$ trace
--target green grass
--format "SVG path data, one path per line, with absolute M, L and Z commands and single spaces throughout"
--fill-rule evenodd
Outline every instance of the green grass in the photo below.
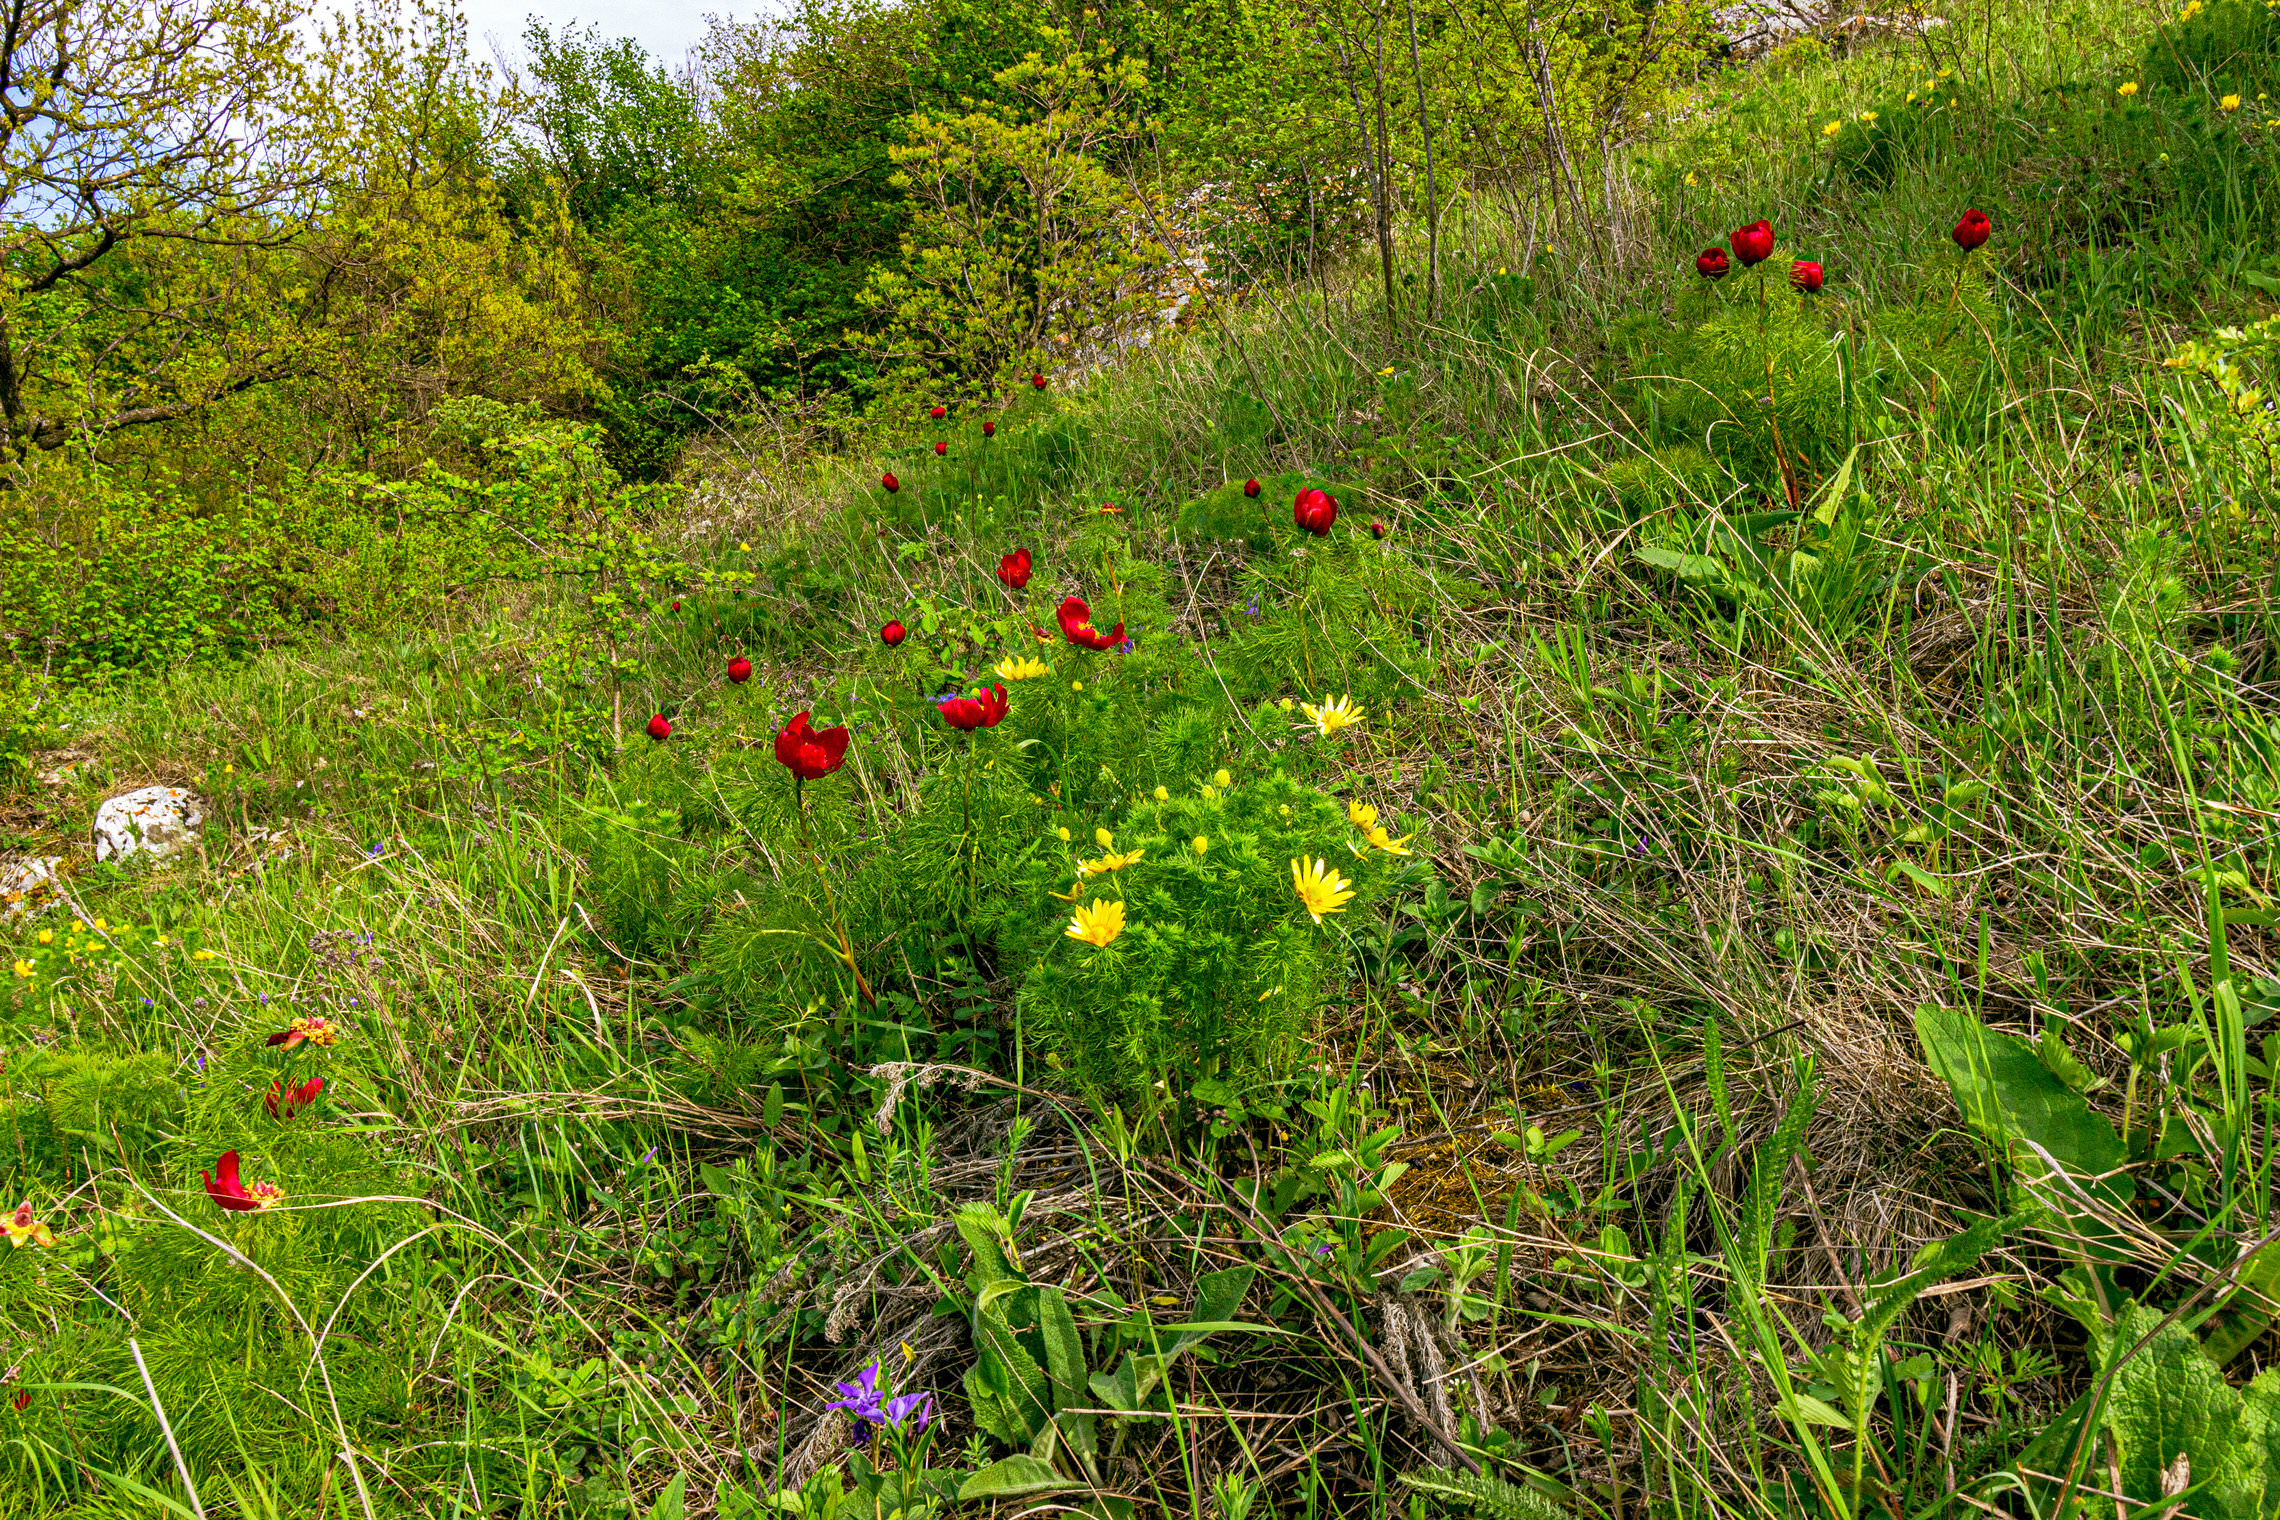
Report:
M 846 1452 L 830 1386 L 871 1362 L 942 1402 L 935 1469 L 1002 1459 L 967 1394 L 989 1263 L 1064 1293 L 1087 1369 L 1165 1348 L 1213 1270 L 1258 1269 L 1234 1321 L 1185 1353 L 1149 1414 L 1098 1420 L 1100 1487 L 1162 1513 L 1932 1514 L 2030 1484 L 2005 1472 L 2083 1391 L 2121 1297 L 2247 1318 L 2237 1376 L 2268 1355 L 2253 1303 L 2216 1276 L 2270 1221 L 2265 1147 L 2280 755 L 2271 474 L 2197 427 L 2208 401 L 2158 364 L 2173 337 L 2265 311 L 2267 130 L 2139 78 L 2154 16 L 2092 7 L 1966 13 L 1929 40 L 1715 76 L 1634 163 L 1627 241 L 1562 226 L 1547 254 L 1486 209 L 1451 231 L 1446 319 L 1388 352 L 1369 289 L 1266 292 L 1216 329 L 1024 403 L 989 444 L 959 425 L 951 456 L 706 465 L 701 509 L 656 527 L 714 580 L 647 583 L 609 670 L 563 652 L 577 591 L 533 583 L 400 635 L 49 693 L 30 732 L 36 767 L 83 766 L 8 794 L 10 845 L 74 856 L 65 908 L 0 930 L 6 1025 L 7 1183 L 58 1235 L 0 1258 L 0 1352 L 27 1404 L 0 1410 L 0 1495 L 25 1515 L 751 1515 Z M 1166 903 L 1247 889 L 1289 916 L 1282 827 L 1241 809 L 1286 794 L 1335 860 L 1346 803 L 1375 805 L 1415 854 L 1377 857 L 1386 896 L 1273 965 L 1205 944 L 1222 915 L 1185 909 L 1220 1027 L 1276 1052 L 1263 1066 L 1180 1051 L 1104 1085 L 1116 1049 L 1062 1034 L 1087 996 L 1053 900 L 1096 826 L 1151 849 Z M 1767 449 L 1704 436 L 1676 376 L 1728 407 L 1756 381 L 1700 360 L 1690 253 L 1761 214 L 1833 284 L 1797 321 L 1852 335 L 1845 391 L 1782 414 L 1803 516 Z M 2135 1229 L 2105 1257 L 2037 1212 L 2025 1152 L 1960 1109 L 1916 1038 L 1924 1004 L 2030 1039 L 2050 1080 L 2129 1145 Z M 95 865 L 78 845 L 102 796 L 153 779 L 197 788 L 213 814 L 198 852 L 151 870 Z M 925 696 L 1030 651 L 1055 665 L 971 743 L 946 735 Z M 847 769 L 794 793 L 771 745 L 806 708 L 855 728 Z M 1135 635 L 1130 657 L 1045 649 L 1027 633 L 1069 591 Z M 1891 360 L 1876 332 L 1969 316 L 1974 380 Z M 1878 146 L 1861 117 L 1954 68 L 1956 120 Z M 1967 203 L 1996 216 L 1984 308 L 1958 302 L 1946 230 Z M 223 1215 L 197 1178 L 232 1147 L 289 1207 Z M 1303 479 L 1342 490 L 1338 534 L 1301 543 L 1286 515 Z M 1325 741 L 1280 704 L 1339 692 L 1369 719 Z M 2001 1230 L 1890 1291 L 1917 1251 L 1986 1217 Z M 1321 980 L 1295 1060 L 1265 998 Z M 262 1093 L 313 1073 L 328 1084 L 315 1112 L 273 1121 Z M 1036 549 L 1039 579 L 1016 599 L 991 574 L 1011 545 Z M 312 1014 L 343 1027 L 331 1048 L 262 1043 Z M 1043 1366 L 1045 1294 L 1004 1299 Z M 1464 1479 L 1435 1425 L 1499 1477 Z

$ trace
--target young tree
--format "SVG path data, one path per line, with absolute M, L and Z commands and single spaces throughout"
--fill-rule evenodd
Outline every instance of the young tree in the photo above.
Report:
M 0 0 L 0 359 L 0 451 L 15 459 L 83 437 L 184 416 L 223 396 L 295 371 L 298 344 L 260 317 L 263 255 L 295 242 L 319 207 L 330 164 L 327 82 L 297 45 L 305 0 Z

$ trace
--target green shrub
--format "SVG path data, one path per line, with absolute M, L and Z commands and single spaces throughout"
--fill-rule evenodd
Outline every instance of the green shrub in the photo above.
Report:
M 1334 913 L 1316 920 L 1293 887 L 1293 861 L 1322 861 L 1352 883 L 1347 912 L 1366 911 L 1388 880 L 1397 842 L 1380 833 L 1378 847 L 1333 799 L 1280 773 L 1228 788 L 1210 782 L 1187 794 L 1145 800 L 1091 840 L 1070 840 L 1071 858 L 1030 877 L 1037 901 L 1053 910 L 1035 917 L 1027 935 L 1035 957 L 1018 997 L 1029 1035 L 1041 1039 L 1094 1103 L 1139 1117 L 1172 1116 L 1199 1082 L 1213 1080 L 1237 1091 L 1287 1075 L 1300 1060 L 1345 962 L 1344 920 Z M 1072 936 L 1074 910 L 1093 911 L 1100 904 L 1120 905 L 1122 928 L 1103 947 Z

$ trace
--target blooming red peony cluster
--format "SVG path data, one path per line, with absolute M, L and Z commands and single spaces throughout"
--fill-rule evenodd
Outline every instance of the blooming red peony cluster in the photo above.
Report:
M 1294 503 L 1293 514 L 1295 526 L 1316 537 L 1327 536 L 1335 521 L 1338 508 L 1334 498 L 1320 488 L 1308 488 L 1299 493 Z
M 1746 267 L 1756 265 L 1770 256 L 1774 245 L 1774 235 L 1769 220 L 1761 220 L 1735 230 L 1728 239 L 1735 257 Z

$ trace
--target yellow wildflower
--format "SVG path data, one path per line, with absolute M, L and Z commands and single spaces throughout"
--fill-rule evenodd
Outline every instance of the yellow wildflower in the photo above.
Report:
M 1405 846 L 1414 834 L 1396 839 L 1391 838 L 1387 829 L 1380 824 L 1369 829 L 1366 835 L 1369 845 L 1386 853 L 1405 856 L 1411 853 Z
M 20 958 L 15 961 L 13 966 L 14 974 L 20 978 L 29 978 L 33 976 L 34 970 L 32 963 L 28 960 Z
M 1096 899 L 1090 906 L 1078 905 L 1066 932 L 1068 936 L 1105 949 L 1120 935 L 1125 926 L 1125 904 L 1120 900 Z
M 1057 837 L 1064 842 L 1070 842 L 1073 837 L 1071 831 L 1065 826 L 1061 826 L 1056 829 Z
M 1050 673 L 1050 667 L 1042 661 L 1034 657 L 1009 657 L 997 663 L 993 668 L 994 673 L 1003 680 L 1017 682 L 1041 677 Z
M 1326 699 L 1318 705 L 1313 703 L 1300 704 L 1308 720 L 1315 724 L 1323 737 L 1328 738 L 1345 728 L 1357 725 L 1364 721 L 1364 710 L 1352 706 L 1349 698 L 1342 696 Z
M 1080 680 L 1073 680 L 1071 684 L 1071 690 L 1081 692 L 1084 688 L 1084 683 Z
M 1879 119 L 1879 114 L 1875 112 L 1871 111 L 1862 113 L 1860 119 L 1866 124 L 1873 126 Z
M 2118 87 L 2118 94 L 2126 98 L 2135 95 L 2140 87 L 2136 81 L 2126 81 Z
M 2242 97 L 2237 94 L 2228 94 L 2220 99 L 2220 108 L 2227 113 L 2238 110 L 2242 104 Z
M 1349 803 L 1348 811 L 1349 821 L 1355 826 L 1366 831 L 1377 823 L 1378 814 L 1374 806 L 1357 801 Z
M 1206 853 L 1209 846 L 1209 842 L 1206 836 L 1198 835 L 1192 840 L 1191 845 L 1193 852 L 1200 856 Z
M 1832 120 L 1824 125 L 1822 129 L 1822 135 L 1833 138 L 1838 135 L 1841 130 L 1840 122 Z
M 1092 861 L 1080 862 L 1078 868 L 1081 877 L 1115 872 L 1140 861 L 1147 851 L 1143 848 L 1127 853 L 1110 852 Z
M 1214 784 L 1224 790 L 1232 785 L 1232 779 L 1230 772 L 1223 767 L 1214 773 Z
M 1104 827 L 1097 827 L 1095 833 L 1094 838 L 1097 845 L 1104 850 L 1112 850 L 1114 846 L 1113 834 Z
M 43 928 L 39 932 L 37 938 L 39 943 L 45 945 L 53 942 L 54 935 L 52 929 Z
M 1160 785 L 1153 789 L 1152 796 L 1159 802 L 1168 802 L 1170 798 L 1169 790 L 1165 787 Z
M 1317 924 L 1325 913 L 1343 911 L 1343 905 L 1354 896 L 1351 882 L 1343 878 L 1320 857 L 1309 862 L 1300 857 L 1291 861 L 1294 890 Z
M 192 954 L 194 959 L 203 961 L 217 958 L 217 952 L 206 948 L 202 948 Z

